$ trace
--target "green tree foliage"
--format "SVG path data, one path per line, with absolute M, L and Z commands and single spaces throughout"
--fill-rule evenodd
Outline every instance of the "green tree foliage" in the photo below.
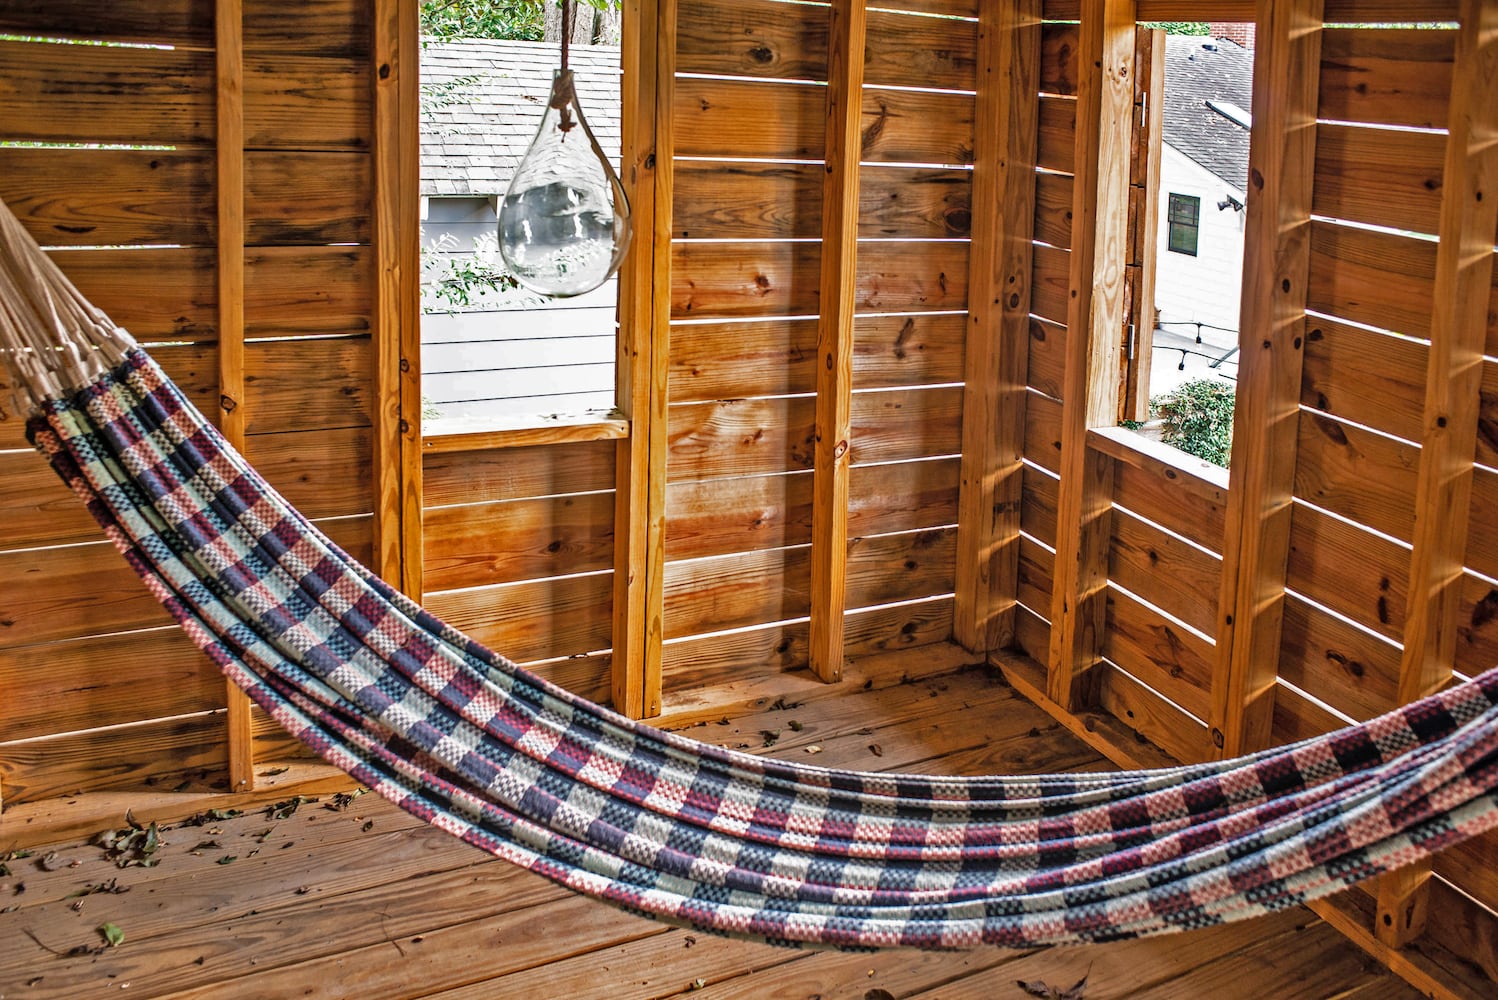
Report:
M 1220 467 L 1227 467 L 1231 448 L 1235 392 L 1234 384 L 1214 379 L 1193 379 L 1182 384 L 1171 393 L 1152 399 L 1151 408 L 1163 421 L 1162 441 Z
M 1182 35 L 1204 36 L 1209 33 L 1209 25 L 1205 22 L 1158 21 L 1154 22 L 1145 22 L 1146 27 L 1164 30 L 1167 34 Z
M 525 40 L 541 40 L 543 36 L 547 6 L 554 5 L 555 0 L 422 0 L 420 8 L 422 35 L 439 39 L 478 38 Z M 575 0 L 599 9 L 619 8 L 621 0 Z
M 422 35 L 439 39 L 478 38 L 541 40 L 544 22 L 543 4 L 536 0 L 423 0 L 420 7 Z

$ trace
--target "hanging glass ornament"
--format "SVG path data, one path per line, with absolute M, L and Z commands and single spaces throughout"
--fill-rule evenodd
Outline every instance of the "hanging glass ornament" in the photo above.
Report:
M 577 100 L 573 75 L 567 64 L 571 11 L 569 2 L 563 4 L 562 59 L 540 127 L 512 179 L 499 212 L 498 241 L 502 257 L 517 280 L 528 288 L 556 298 L 579 295 L 601 286 L 619 267 L 631 237 L 628 200 L 620 180 L 586 122 Z

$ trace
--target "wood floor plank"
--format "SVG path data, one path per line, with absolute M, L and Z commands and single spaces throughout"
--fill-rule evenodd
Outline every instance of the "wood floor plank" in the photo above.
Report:
M 117 870 L 96 847 L 76 838 L 9 862 L 12 874 L 0 880 L 0 997 L 29 1000 L 121 993 L 131 997 L 212 1000 L 292 996 L 451 1000 L 564 996 L 605 1000 L 665 997 L 761 998 L 1022 997 L 1015 981 L 1040 979 L 1065 987 L 1089 973 L 1088 1000 L 1112 997 L 1197 997 L 1338 996 L 1363 1000 L 1406 1000 L 1411 991 L 1365 964 L 1360 952 L 1304 910 L 1173 938 L 1068 949 L 930 954 L 902 951 L 867 954 L 787 950 L 673 928 L 601 905 L 468 847 L 367 794 L 339 813 L 308 802 L 286 819 L 270 819 L 260 808 L 203 826 L 169 828 L 157 867 Z M 863 680 L 828 691 L 797 684 L 793 676 L 743 692 L 726 723 L 704 710 L 675 717 L 674 729 L 707 742 L 828 766 L 954 773 L 1049 773 L 1106 767 L 1102 757 L 983 667 L 932 676 L 923 661 L 941 654 L 914 650 L 869 663 Z M 97 946 L 104 922 L 115 922 L 126 934 L 121 947 L 67 957 L 73 946 Z M 131 887 L 125 894 L 70 895 L 112 877 Z M 9 849 L 0 818 L 0 851 Z

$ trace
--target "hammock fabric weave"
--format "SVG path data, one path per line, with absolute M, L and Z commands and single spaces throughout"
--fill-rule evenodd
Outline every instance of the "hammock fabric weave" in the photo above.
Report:
M 1191 929 L 1283 908 L 1410 862 L 1498 824 L 1498 670 L 1364 724 L 1295 745 L 1230 761 L 1152 771 L 1039 777 L 943 777 L 852 772 L 786 763 L 719 749 L 624 718 L 539 679 L 448 627 L 346 556 L 259 477 L 150 359 L 95 311 L 71 328 L 71 359 L 54 363 L 12 334 L 0 350 L 35 382 L 89 366 L 84 378 L 41 402 L 27 432 L 156 596 L 223 671 L 284 727 L 332 763 L 406 810 L 486 851 L 629 910 L 720 933 L 843 947 L 1037 946 Z M 0 233 L 0 327 L 28 306 L 55 326 L 65 280 L 14 224 Z M 23 279 L 5 279 L 7 256 L 24 261 Z

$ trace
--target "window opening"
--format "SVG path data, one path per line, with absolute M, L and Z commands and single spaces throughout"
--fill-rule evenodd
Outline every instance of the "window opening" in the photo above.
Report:
M 1253 24 L 1165 22 L 1149 26 L 1164 29 L 1155 42 L 1164 46 L 1163 81 L 1157 94 L 1159 148 L 1140 151 L 1158 157 L 1158 186 L 1152 193 L 1156 238 L 1149 280 L 1143 282 L 1149 298 L 1137 311 L 1134 351 L 1147 353 L 1148 377 L 1140 373 L 1139 404 L 1129 425 L 1210 462 L 1227 465 L 1237 366 L 1249 144 L 1252 120 L 1254 35 Z
M 541 123 L 559 57 L 560 15 L 556 8 L 526 3 L 459 2 L 422 4 L 421 99 L 422 385 L 423 433 L 427 436 L 607 418 L 615 405 L 617 278 L 586 295 L 554 300 L 520 286 L 508 272 L 498 247 L 498 211 L 512 177 Z M 598 6 L 574 4 L 570 60 L 579 101 L 604 152 L 618 171 L 620 142 L 620 13 L 617 3 Z

